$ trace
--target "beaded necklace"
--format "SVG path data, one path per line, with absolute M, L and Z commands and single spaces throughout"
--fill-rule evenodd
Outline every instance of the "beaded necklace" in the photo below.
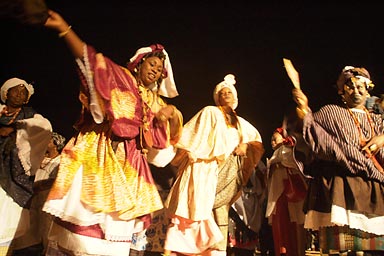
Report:
M 145 87 L 138 79 L 138 92 L 141 98 L 141 104 L 143 116 L 142 117 L 142 124 L 140 127 L 140 144 L 142 153 L 145 155 L 148 153 L 148 149 L 145 147 L 152 147 L 153 143 L 153 139 L 151 134 L 150 131 L 150 115 L 152 110 L 153 112 L 152 108 L 155 104 L 155 100 L 158 104 L 158 98 L 156 94 L 156 92 L 154 92 L 149 88 Z
M 347 107 L 348 113 L 350 114 L 354 121 L 355 125 L 357 128 L 359 132 L 359 136 L 360 144 L 362 147 L 365 146 L 366 142 L 374 136 L 375 134 L 373 121 L 368 111 L 365 107 L 363 109 L 366 114 L 371 131 L 370 136 L 368 138 L 363 135 L 363 133 L 360 122 L 359 121 L 355 114 L 353 113 L 349 107 Z
M 11 113 L 8 112 L 8 107 L 6 107 L 1 111 L 0 116 L 12 117 L 8 122 L 6 125 L 12 124 L 21 110 L 21 108 L 19 108 L 15 111 Z
M 347 106 L 348 111 L 353 118 L 356 125 L 359 131 L 360 144 L 362 147 L 365 146 L 366 142 L 375 135 L 373 121 L 367 109 L 364 107 L 363 111 L 364 110 L 367 116 L 368 121 L 371 129 L 371 137 L 364 140 L 362 130 L 359 122 L 357 118 L 353 112 Z M 367 152 L 366 150 L 365 154 L 367 157 L 371 159 L 374 165 L 379 171 L 380 172 L 384 174 L 384 170 L 383 168 L 376 158 L 374 154 L 371 154 L 373 153 L 369 151 Z
M 141 105 L 143 114 L 142 119 L 142 124 L 140 127 L 140 145 L 142 154 L 146 155 L 148 153 L 148 149 L 146 149 L 146 143 L 148 146 L 152 146 L 153 145 L 148 145 L 150 142 L 148 137 L 149 129 L 149 119 L 148 117 L 149 107 L 147 104 L 145 99 L 147 95 L 145 95 L 145 88 L 139 82 L 138 87 L 138 91 L 141 98 Z

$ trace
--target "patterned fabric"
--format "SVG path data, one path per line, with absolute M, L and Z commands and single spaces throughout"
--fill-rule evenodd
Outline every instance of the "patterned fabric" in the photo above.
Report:
M 51 136 L 51 125 L 49 121 L 38 114 L 31 107 L 23 107 L 16 115 L 12 117 L 0 114 L 0 126 L 17 128 L 8 136 L 0 136 L 0 214 L 1 218 L 0 231 L 0 247 L 2 251 L 9 251 L 6 253 L 11 253 L 14 240 L 27 232 L 30 226 L 30 221 L 29 210 L 33 193 L 34 175 L 36 171 L 36 164 L 40 164 L 44 156 L 49 141 Z M 3 104 L 0 107 L 3 111 Z M 18 122 L 16 126 L 13 122 Z M 5 253 L 0 255 L 6 255 Z
M 165 203 L 169 214 L 172 218 L 172 223 L 168 231 L 164 249 L 185 253 L 200 253 L 209 248 L 214 249 L 225 250 L 227 245 L 228 221 L 228 212 L 230 204 L 234 202 L 239 194 L 239 185 L 244 185 L 264 152 L 261 142 L 261 136 L 254 126 L 242 118 L 238 116 L 240 128 L 228 127 L 223 114 L 217 106 L 207 106 L 200 111 L 189 121 L 184 126 L 182 136 L 177 146 L 180 150 L 172 162 L 178 169 L 178 176 Z M 234 185 L 228 194 L 222 192 L 226 197 L 219 196 L 220 204 L 214 210 L 217 186 L 222 187 L 222 181 L 226 182 L 218 177 L 222 164 L 228 164 L 226 170 L 233 174 L 241 172 L 242 176 L 229 175 L 229 183 Z M 248 153 L 240 172 L 236 157 L 230 157 L 236 146 L 241 142 L 241 137 L 243 143 L 248 143 Z M 221 178 L 228 178 L 222 174 Z
M 379 250 L 384 251 L 384 236 L 376 236 L 372 234 L 364 232 L 360 230 L 351 229 L 345 226 L 341 227 L 337 226 L 335 227 L 320 228 L 319 232 L 319 236 L 320 246 L 323 252 L 328 253 L 330 250 L 343 251 L 351 250 L 354 251 Z
M 304 133 L 304 138 L 312 147 L 319 160 L 328 162 L 332 161 L 337 163 L 345 169 L 343 174 L 362 176 L 382 182 L 384 182 L 384 174 L 377 169 L 371 159 L 366 157 L 364 153 L 360 150 L 360 137 L 356 126 L 347 109 L 343 107 L 335 105 L 326 105 L 317 112 L 312 115 L 305 116 Z M 364 137 L 368 138 L 372 137 L 369 121 L 365 112 L 352 109 L 352 111 L 358 118 Z M 371 114 L 375 135 L 381 135 L 384 131 L 383 121 L 380 115 Z M 378 161 L 382 164 L 384 163 L 384 148 L 381 148 L 375 156 Z M 342 124 L 339 120 L 343 120 Z
M 371 233 L 375 238 L 371 241 L 382 241 L 384 234 L 382 226 L 384 222 L 384 174 L 376 166 L 372 158 L 361 151 L 362 142 L 370 140 L 373 136 L 382 135 L 384 131 L 382 116 L 357 109 L 350 109 L 336 105 L 326 105 L 317 112 L 307 114 L 303 121 L 303 138 L 309 147 L 310 157 L 304 170 L 313 177 L 309 182 L 309 186 L 304 208 L 306 214 L 305 227 L 314 230 L 318 230 L 326 227 L 339 233 L 339 228 L 344 226 L 348 229 L 357 230 L 351 235 L 358 237 L 358 234 Z M 319 241 L 325 248 L 333 246 L 328 245 L 328 239 L 333 239 L 329 231 L 321 234 L 323 241 Z M 375 156 L 381 166 L 384 162 L 384 149 L 380 148 Z M 349 240 L 348 236 L 339 237 L 341 244 Z M 353 247 L 359 247 L 355 241 Z
M 82 72 L 81 77 L 83 84 L 80 93 L 80 99 L 83 105 L 83 111 L 81 117 L 77 123 L 78 134 L 69 141 L 61 153 L 61 160 L 58 174 L 43 210 L 61 218 L 55 225 L 50 234 L 51 241 L 56 242 L 58 247 L 81 254 L 121 255 L 124 249 L 128 255 L 133 233 L 138 233 L 144 230 L 150 224 L 151 214 L 163 208 L 163 204 L 149 168 L 144 149 L 150 146 L 149 141 L 153 142 L 153 146 L 162 149 L 169 145 L 169 133 L 166 126 L 160 126 L 154 116 L 159 104 L 165 104 L 157 94 L 153 93 L 140 91 L 135 79 L 127 69 L 116 64 L 89 46 L 86 48 L 85 59 L 78 62 Z M 97 234 L 96 238 L 91 236 Z
M 33 193 L 32 189 L 33 183 L 33 177 L 27 174 L 19 157 L 19 147 L 17 147 L 16 140 L 17 138 L 15 131 L 6 137 L 0 136 L 0 186 L 22 207 L 28 207 L 28 202 L 29 204 Z M 15 118 L 15 122 L 33 117 L 36 113 L 36 111 L 29 107 L 22 107 L 22 109 Z M 7 126 L 11 117 L 0 115 L 0 126 L 2 127 Z M 49 138 L 49 132 L 45 135 Z M 43 149 L 42 157 L 45 152 Z
M 219 207 L 231 205 L 238 194 L 241 190 L 242 186 L 242 174 L 241 170 L 243 161 L 242 157 L 230 155 L 226 161 L 221 165 L 219 166 L 218 181 L 216 189 L 216 193 L 215 200 L 213 207 L 214 209 Z
M 144 215 L 161 208 L 162 204 L 156 199 L 160 199 L 152 179 L 148 174 L 139 172 L 145 167 L 145 159 L 138 150 L 132 149 L 135 145 L 134 141 L 126 142 L 124 147 L 131 150 L 125 153 L 118 150 L 116 156 L 111 146 L 111 142 L 103 132 L 90 132 L 76 138 L 71 139 L 62 153 L 62 157 L 59 173 L 52 189 L 49 195 L 48 200 L 61 197 L 66 194 L 78 169 L 82 166 L 83 170 L 82 187 L 82 201 L 97 211 L 107 212 L 120 212 L 120 218 L 129 219 Z M 139 167 L 125 160 L 127 156 L 132 161 L 140 161 L 144 166 Z M 95 184 L 93 180 L 101 181 Z M 72 161 L 74 157 L 77 161 Z M 132 191 L 132 187 L 137 188 Z M 120 191 L 116 194 L 114 191 Z

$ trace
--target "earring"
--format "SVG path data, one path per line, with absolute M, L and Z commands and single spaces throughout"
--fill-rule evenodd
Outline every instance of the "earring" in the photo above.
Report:
M 136 67 L 134 69 L 135 74 L 136 72 L 137 74 L 137 70 L 138 71 Z
M 344 104 L 346 104 L 346 103 L 344 95 L 341 95 L 341 99 Z

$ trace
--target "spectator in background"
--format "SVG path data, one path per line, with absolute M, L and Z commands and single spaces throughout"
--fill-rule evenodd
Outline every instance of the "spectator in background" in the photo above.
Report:
M 58 171 L 60 160 L 60 155 L 63 148 L 64 148 L 66 139 L 61 135 L 55 132 L 53 132 L 47 148 L 45 156 L 38 171 L 37 169 L 33 187 L 33 195 L 30 210 L 30 214 L 31 224 L 30 228 L 26 234 L 16 239 L 15 242 L 21 249 L 14 251 L 13 256 L 36 256 L 45 255 L 48 242 L 48 232 L 53 220 L 53 216 L 43 211 L 42 210 L 50 189 L 56 177 Z
M 34 87 L 24 80 L 17 78 L 11 78 L 4 83 L 0 90 L 1 96 L 1 100 L 5 105 L 0 104 L 0 214 L 1 218 L 0 233 L 0 255 L 7 255 L 12 253 L 13 249 L 18 249 L 17 243 L 12 243 L 18 238 L 25 234 L 28 230 L 30 226 L 30 217 L 29 210 L 33 193 L 34 177 L 44 157 L 51 135 L 52 128 L 49 121 L 31 107 L 27 106 L 30 98 L 34 93 Z
M 271 139 L 271 145 L 274 152 L 271 158 L 267 159 L 268 179 L 268 194 L 266 214 L 272 227 L 275 254 L 283 253 L 288 256 L 304 256 L 306 247 L 306 233 L 304 227 L 304 219 L 303 204 L 307 191 L 307 183 L 306 178 L 303 173 L 303 165 L 298 162 L 295 158 L 294 152 L 294 148 L 296 141 L 292 136 L 288 136 L 285 128 L 279 127 L 274 132 Z
M 235 256 L 247 256 L 245 255 L 253 256 L 256 251 L 260 251 L 261 248 L 260 243 L 260 232 L 265 214 L 265 203 L 267 196 L 267 169 L 264 163 L 260 161 L 246 184 L 242 189 L 241 195 L 232 205 L 229 212 L 230 221 L 229 222 L 228 247 L 228 255 Z
M 370 99 L 371 99 L 371 103 L 369 105 L 367 102 L 366 106 L 369 111 L 377 114 L 381 114 L 384 119 L 384 94 L 381 94 L 379 97 L 375 96 L 371 96 Z

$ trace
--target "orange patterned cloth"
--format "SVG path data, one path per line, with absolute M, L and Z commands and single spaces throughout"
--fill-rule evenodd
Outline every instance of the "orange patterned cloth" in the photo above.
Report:
M 155 118 L 156 109 L 154 103 L 147 100 L 140 91 L 135 79 L 127 69 L 114 63 L 87 45 L 84 59 L 79 64 L 82 83 L 79 98 L 83 107 L 80 118 L 75 127 L 78 132 L 67 144 L 62 152 L 58 174 L 42 210 L 59 218 L 49 233 L 50 249 L 62 248 L 75 254 L 110 255 L 120 255 L 129 249 L 133 233 L 142 231 L 149 225 L 150 214 L 163 208 L 163 204 L 150 170 L 145 152 L 150 148 L 144 137 L 144 129 L 156 149 L 160 150 L 169 146 L 171 139 L 167 126 L 160 126 Z M 149 98 L 160 104 L 165 104 L 157 94 L 153 93 Z M 100 232 L 96 238 L 90 234 Z
M 142 162 L 139 166 L 142 168 L 146 166 L 145 159 L 141 154 L 139 150 L 136 150 L 134 141 L 126 142 L 126 147 L 130 148 L 131 154 L 124 152 L 124 147 L 119 147 L 115 154 L 112 148 L 111 142 L 103 132 L 94 132 L 80 133 L 77 138 L 72 138 L 62 152 L 60 170 L 56 180 L 49 195 L 48 200 L 62 198 L 68 191 L 77 172 L 81 165 L 83 169 L 81 201 L 98 212 L 99 211 L 106 213 L 119 212 L 120 218 L 129 219 L 144 215 L 162 208 L 162 203 L 152 178 L 143 172 L 136 169 L 132 163 L 133 159 Z

